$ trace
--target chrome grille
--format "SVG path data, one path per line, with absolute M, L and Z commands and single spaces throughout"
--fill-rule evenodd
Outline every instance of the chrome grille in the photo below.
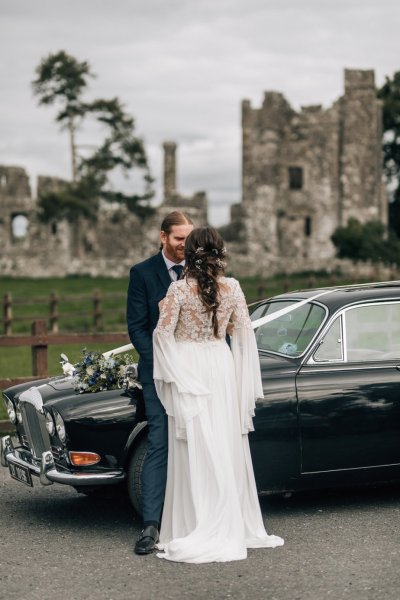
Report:
M 50 450 L 50 441 L 48 433 L 46 429 L 45 418 L 42 407 L 43 405 L 40 393 L 37 388 L 32 388 L 22 393 L 19 400 L 19 404 L 22 416 L 23 424 L 29 446 L 35 458 L 41 458 L 43 452 Z
M 51 446 L 51 450 L 54 460 L 59 461 L 61 460 L 62 456 L 62 449 L 55 446 Z

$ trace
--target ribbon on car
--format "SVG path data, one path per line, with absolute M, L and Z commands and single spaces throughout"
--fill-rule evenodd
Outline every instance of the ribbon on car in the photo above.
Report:
M 265 324 L 281 317 L 286 314 L 298 309 L 308 303 L 312 302 L 318 298 L 333 292 L 337 289 L 331 289 L 319 293 L 309 298 L 299 301 L 288 307 L 283 308 L 269 315 L 260 318 L 252 322 L 252 328 L 255 329 Z M 104 357 L 107 358 L 114 355 L 134 349 L 134 347 L 132 344 L 128 344 L 104 353 L 103 354 Z
M 252 321 L 252 328 L 255 329 L 265 324 L 281 317 L 284 315 L 294 311 L 308 303 L 310 303 L 320 297 L 336 291 L 335 289 L 331 289 L 326 291 L 319 293 L 309 298 L 300 301 L 288 307 L 283 308 L 269 315 L 267 315 L 256 320 Z

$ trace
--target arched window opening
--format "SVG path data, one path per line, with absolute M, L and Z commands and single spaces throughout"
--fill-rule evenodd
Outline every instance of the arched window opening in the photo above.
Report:
M 28 226 L 29 226 L 29 222 L 27 218 L 24 214 L 13 215 L 11 223 L 12 235 L 14 239 L 20 239 L 24 238 L 27 234 Z

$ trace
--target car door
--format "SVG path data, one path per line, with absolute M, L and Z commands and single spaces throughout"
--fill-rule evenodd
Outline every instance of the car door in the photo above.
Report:
M 301 473 L 309 473 L 400 464 L 400 301 L 362 304 L 346 308 L 333 318 L 322 335 L 314 353 L 300 369 L 296 378 L 302 461 Z

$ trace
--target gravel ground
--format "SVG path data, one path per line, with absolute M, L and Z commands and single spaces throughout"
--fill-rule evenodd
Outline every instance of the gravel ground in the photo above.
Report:
M 399 544 L 400 486 L 299 494 L 289 499 L 276 498 L 261 498 L 261 504 L 267 530 L 285 538 L 285 546 L 277 549 L 250 550 L 247 560 L 230 563 L 199 565 L 178 564 L 160 560 L 154 555 L 139 557 L 133 554 L 133 544 L 140 530 L 140 522 L 134 518 L 128 500 L 123 497 L 89 499 L 60 484 L 42 488 L 35 477 L 33 489 L 10 479 L 7 469 L 0 467 L 0 521 L 1 529 L 0 576 L 0 597 L 9 600 L 85 599 L 112 600 L 137 598 L 141 600 L 197 599 L 306 600 L 344 599 L 355 600 L 398 600 L 400 596 L 400 549 Z

